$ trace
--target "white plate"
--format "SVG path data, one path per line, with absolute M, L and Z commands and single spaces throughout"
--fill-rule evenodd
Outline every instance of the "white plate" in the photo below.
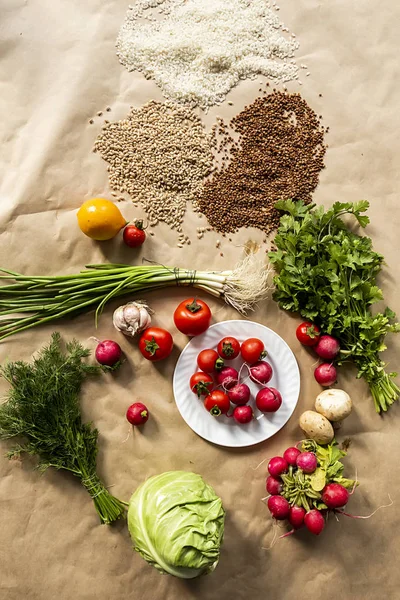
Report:
M 294 411 L 298 400 L 300 388 L 300 377 L 297 362 L 293 353 L 284 340 L 272 330 L 255 322 L 243 320 L 232 320 L 214 324 L 204 333 L 191 339 L 182 352 L 177 362 L 173 379 L 173 385 L 175 400 L 182 417 L 195 433 L 212 443 L 229 447 L 245 447 L 259 443 L 271 437 L 285 425 Z M 273 367 L 273 376 L 268 385 L 279 390 L 282 396 L 282 405 L 276 413 L 263 414 L 256 408 L 254 400 L 250 401 L 256 418 L 249 424 L 239 424 L 227 416 L 214 417 L 206 411 L 201 400 L 190 390 L 189 381 L 192 374 L 197 371 L 197 356 L 200 351 L 207 348 L 216 348 L 219 341 L 225 336 L 234 336 L 241 342 L 253 336 L 262 340 L 268 353 L 266 359 Z M 253 399 L 260 387 L 249 379 L 245 381 L 250 387 Z M 243 361 L 239 358 L 225 363 L 239 370 Z M 248 374 L 242 371 L 242 382 Z

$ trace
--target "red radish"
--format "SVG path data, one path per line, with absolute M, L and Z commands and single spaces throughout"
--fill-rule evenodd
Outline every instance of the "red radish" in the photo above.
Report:
M 322 335 L 319 340 L 317 344 L 314 348 L 316 353 L 322 358 L 328 360 L 333 360 L 340 351 L 340 345 L 338 341 L 333 337 L 329 335 Z
M 238 371 L 232 367 L 228 366 L 224 367 L 217 373 L 215 378 L 217 383 L 227 389 L 230 389 L 235 386 L 238 382 Z
M 126 415 L 127 420 L 133 425 L 139 426 L 144 424 L 149 418 L 149 413 L 147 407 L 142 403 L 138 402 L 131 405 L 128 409 Z
M 335 367 L 331 364 L 327 363 L 323 363 L 316 368 L 314 372 L 314 376 L 317 382 L 321 385 L 325 387 L 332 385 L 336 382 L 337 376 L 337 371 Z
M 304 519 L 306 512 L 304 508 L 296 505 L 290 507 L 290 510 L 288 518 L 289 523 L 291 524 L 294 529 L 298 529 L 302 527 L 304 524 Z
M 334 509 L 342 507 L 346 505 L 349 499 L 349 493 L 347 489 L 343 486 L 337 483 L 330 483 L 323 489 L 322 494 L 322 500 L 325 505 L 330 509 Z
M 272 377 L 273 371 L 272 367 L 268 362 L 264 361 L 258 361 L 251 366 L 249 370 L 250 370 L 250 379 L 255 382 L 261 384 L 265 384 L 269 382 Z
M 288 517 L 290 510 L 290 505 L 288 501 L 283 496 L 277 495 L 273 495 L 268 498 L 267 505 L 271 513 L 272 517 L 278 520 L 284 520 Z
M 304 517 L 304 523 L 306 527 L 309 531 L 315 535 L 319 535 L 323 530 L 325 526 L 325 520 L 323 516 L 320 511 L 316 509 L 311 509 L 313 510 L 308 511 Z
M 251 422 L 254 417 L 253 411 L 251 407 L 248 405 L 242 405 L 240 406 L 236 406 L 233 412 L 233 418 L 239 423 L 245 424 Z
M 280 407 L 282 403 L 282 399 L 281 395 L 277 389 L 273 388 L 267 388 L 269 387 L 261 389 L 257 394 L 256 399 L 256 405 L 259 410 L 263 412 L 276 412 Z
M 228 392 L 228 396 L 230 400 L 233 404 L 240 405 L 247 404 L 250 398 L 250 388 L 246 384 L 242 383 L 237 383 L 234 387 L 230 388 Z
M 122 355 L 122 350 L 120 346 L 115 342 L 111 340 L 104 340 L 103 342 L 99 342 L 96 348 L 95 355 L 97 361 L 102 365 L 109 367 L 115 367 L 121 359 Z
M 288 462 L 283 458 L 278 456 L 270 459 L 268 466 L 268 471 L 270 475 L 276 478 L 280 477 L 281 474 L 287 472 L 289 467 Z
M 317 459 L 314 453 L 310 452 L 303 452 L 298 455 L 296 460 L 296 464 L 298 468 L 302 470 L 304 473 L 309 474 L 313 473 L 316 469 L 318 465 Z
M 296 460 L 297 458 L 301 453 L 302 452 L 295 447 L 290 447 L 284 452 L 283 457 L 288 463 L 289 465 L 296 466 Z
M 282 489 L 282 482 L 281 480 L 271 476 L 268 476 L 266 480 L 266 489 L 269 494 L 274 495 L 278 495 L 281 493 Z

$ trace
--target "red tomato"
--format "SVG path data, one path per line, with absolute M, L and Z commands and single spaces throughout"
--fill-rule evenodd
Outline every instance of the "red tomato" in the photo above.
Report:
M 224 361 L 220 358 L 218 354 L 215 350 L 211 349 L 205 349 L 200 352 L 197 359 L 197 363 L 199 368 L 203 371 L 207 373 L 213 373 L 216 371 L 220 371 L 224 365 Z
M 135 221 L 135 224 L 128 224 L 125 228 L 123 232 L 123 240 L 127 246 L 135 248 L 141 246 L 144 242 L 146 238 L 146 234 L 143 228 L 143 221 Z
M 240 352 L 240 344 L 236 338 L 232 337 L 224 337 L 219 343 L 217 348 L 219 356 L 224 359 L 232 360 L 238 356 Z
M 207 411 L 208 411 L 214 416 L 219 416 L 228 412 L 230 407 L 230 402 L 229 398 L 226 393 L 225 393 L 220 390 L 214 390 L 207 396 L 204 402 L 204 405 Z
M 190 389 L 200 398 L 201 395 L 208 395 L 214 386 L 214 382 L 212 378 L 209 374 L 202 372 L 197 372 L 193 374 L 190 380 Z
M 174 313 L 174 321 L 176 326 L 179 331 L 189 336 L 195 336 L 201 334 L 209 327 L 211 320 L 211 312 L 208 306 L 204 301 L 193 298 L 189 298 L 179 304 Z
M 241 348 L 241 354 L 243 358 L 247 363 L 252 364 L 263 359 L 267 354 L 264 347 L 264 343 L 260 340 L 256 338 L 249 338 L 242 343 Z
M 296 336 L 300 343 L 306 346 L 313 346 L 317 344 L 321 335 L 319 327 L 315 325 L 310 322 L 303 322 L 297 327 L 296 332 Z
M 144 331 L 139 341 L 139 350 L 145 358 L 151 361 L 156 361 L 164 359 L 171 354 L 173 347 L 173 339 L 170 333 L 162 328 L 150 327 Z

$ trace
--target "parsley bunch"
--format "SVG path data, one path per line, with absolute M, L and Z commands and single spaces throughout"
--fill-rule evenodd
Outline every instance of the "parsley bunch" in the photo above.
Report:
M 388 307 L 384 312 L 371 313 L 370 306 L 384 298 L 376 282 L 376 278 L 381 269 L 384 257 L 373 250 L 371 238 L 360 236 L 350 230 L 341 217 L 352 214 L 363 228 L 369 223 L 369 218 L 362 214 L 370 206 L 366 200 L 353 203 L 336 202 L 330 209 L 325 211 L 323 206 L 305 205 L 300 201 L 279 201 L 275 206 L 286 213 L 281 217 L 279 229 L 274 241 L 276 249 L 268 254 L 277 274 L 274 278 L 276 289 L 273 296 L 282 309 L 300 313 L 302 317 L 318 324 L 325 333 L 332 334 L 340 341 L 341 351 L 338 360 L 339 364 L 349 359 L 353 360 L 358 368 L 357 378 L 363 377 L 369 385 L 377 412 L 386 411 L 399 396 L 400 389 L 392 379 L 398 374 L 385 372 L 385 364 L 378 354 L 386 349 L 385 338 L 387 332 L 400 332 L 400 324 L 394 323 L 395 315 Z
M 0 439 L 20 438 L 21 442 L 8 453 L 9 458 L 17 457 L 24 453 L 39 457 L 38 469 L 43 472 L 49 467 L 66 470 L 77 476 L 92 498 L 101 521 L 108 524 L 120 517 L 125 511 L 124 504 L 109 493 L 96 473 L 96 464 L 98 431 L 89 423 L 82 423 L 79 398 L 81 386 L 88 375 L 101 373 L 100 368 L 86 364 L 83 359 L 90 355 L 90 351 L 84 348 L 75 340 L 66 345 L 66 353 L 61 347 L 61 341 L 59 333 L 54 333 L 50 344 L 41 350 L 31 364 L 21 361 L 9 363 L 0 369 L 0 373 L 11 385 L 8 401 L 0 406 Z

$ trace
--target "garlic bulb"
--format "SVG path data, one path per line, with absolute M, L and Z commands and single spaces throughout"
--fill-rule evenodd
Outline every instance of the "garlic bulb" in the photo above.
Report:
M 113 318 L 113 323 L 116 329 L 126 335 L 132 337 L 137 333 L 142 331 L 150 326 L 151 322 L 150 309 L 144 302 L 133 302 L 133 301 L 119 307 L 114 311 Z

